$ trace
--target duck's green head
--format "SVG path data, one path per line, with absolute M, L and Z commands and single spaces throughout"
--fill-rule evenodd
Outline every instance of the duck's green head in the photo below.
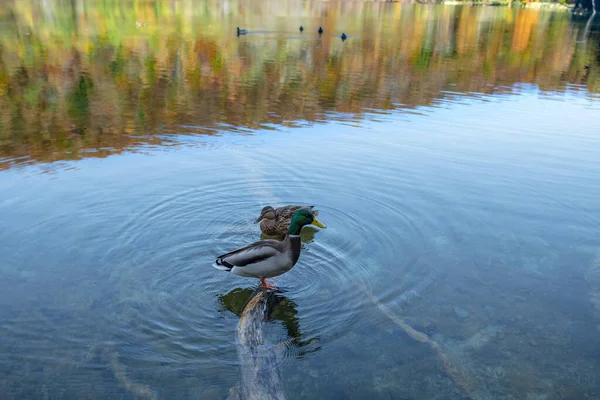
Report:
M 321 228 L 326 228 L 326 225 L 317 220 L 312 212 L 307 208 L 302 208 L 295 212 L 290 223 L 288 233 L 291 235 L 299 235 L 302 228 L 303 227 L 311 224 Z

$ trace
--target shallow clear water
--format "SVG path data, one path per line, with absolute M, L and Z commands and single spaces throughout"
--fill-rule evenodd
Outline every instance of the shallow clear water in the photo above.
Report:
M 261 238 L 254 221 L 263 205 L 314 204 L 328 229 L 304 229 L 304 250 L 296 267 L 273 281 L 282 291 L 265 334 L 269 344 L 284 343 L 278 362 L 287 398 L 535 399 L 592 398 L 600 394 L 600 125 L 598 25 L 570 19 L 570 14 L 523 9 L 364 3 L 259 3 L 251 9 L 227 1 L 200 8 L 186 2 L 94 6 L 84 3 L 36 5 L 18 1 L 0 15 L 0 322 L 0 393 L 2 398 L 225 398 L 241 377 L 235 334 L 240 312 L 259 282 L 212 269 L 214 256 Z M 252 30 L 247 36 L 235 37 L 236 25 Z M 345 43 L 332 34 L 343 31 L 351 37 Z M 320 24 L 332 35 L 312 34 Z

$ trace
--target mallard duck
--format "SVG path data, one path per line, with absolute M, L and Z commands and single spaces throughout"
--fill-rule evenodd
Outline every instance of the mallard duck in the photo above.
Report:
M 214 267 L 220 270 L 231 272 L 239 276 L 259 278 L 263 287 L 268 288 L 273 288 L 265 282 L 265 278 L 278 276 L 290 270 L 298 261 L 301 249 L 300 233 L 303 227 L 311 224 L 321 228 L 327 227 L 316 219 L 313 212 L 308 208 L 301 208 L 294 213 L 286 236 L 282 241 L 272 240 L 261 240 L 217 257 Z
M 319 27 L 318 31 L 319 35 L 323 33 L 324 31 L 322 27 Z
M 342 41 L 345 41 L 347 39 L 347 35 L 344 33 L 342 33 L 341 38 Z
M 274 209 L 272 206 L 266 206 L 261 210 L 261 214 L 254 222 L 255 224 L 260 222 L 260 228 L 263 233 L 270 236 L 284 236 L 287 234 L 291 219 L 296 211 L 302 208 L 306 208 L 313 212 L 314 216 L 318 216 L 318 211 L 313 211 L 313 206 L 288 205 Z
M 244 29 L 239 29 L 241 28 L 237 27 L 237 33 L 238 37 L 240 35 L 245 35 L 249 32 L 248 31 Z
M 300 32 L 303 32 L 304 29 L 303 26 L 300 26 L 299 29 Z

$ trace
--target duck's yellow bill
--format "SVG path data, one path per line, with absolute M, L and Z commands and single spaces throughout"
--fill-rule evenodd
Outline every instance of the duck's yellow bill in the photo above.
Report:
M 312 224 L 318 227 L 322 228 L 326 228 L 326 225 L 322 223 L 315 218 L 313 216 L 313 219 Z

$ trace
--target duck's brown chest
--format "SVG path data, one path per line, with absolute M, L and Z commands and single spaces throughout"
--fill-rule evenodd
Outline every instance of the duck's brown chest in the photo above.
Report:
M 278 220 L 272 221 L 274 220 L 262 220 L 260 226 L 261 230 L 264 234 L 272 236 L 280 236 L 286 234 L 289 227 L 289 220 L 286 225 L 285 221 Z

